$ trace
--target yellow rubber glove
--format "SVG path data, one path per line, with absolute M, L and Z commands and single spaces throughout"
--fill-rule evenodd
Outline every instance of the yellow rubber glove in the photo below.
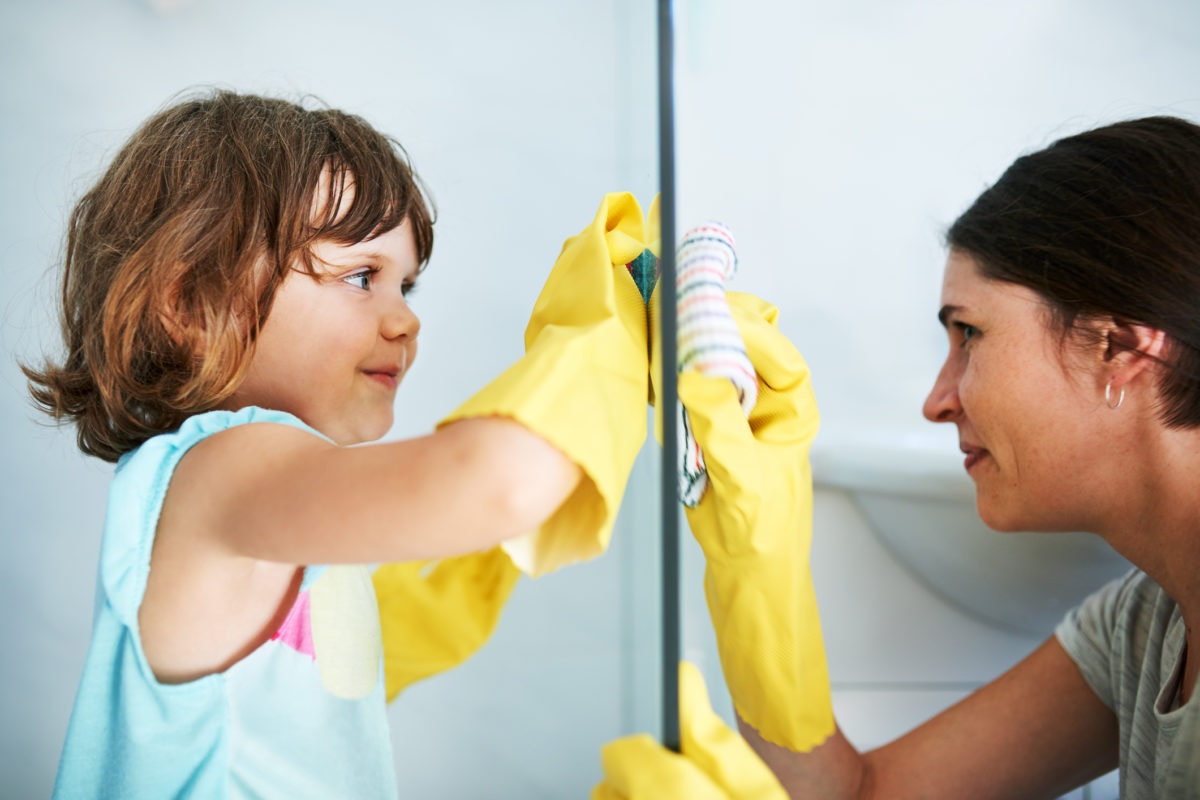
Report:
M 591 792 L 591 800 L 732 800 L 787 800 L 787 795 L 773 774 L 738 733 L 730 729 L 712 709 L 702 676 L 695 666 L 687 662 L 679 662 L 679 676 L 681 752 L 677 754 L 664 748 L 646 734 L 624 737 L 604 746 L 601 756 L 605 779 Z
M 453 668 L 473 655 L 490 637 L 520 574 L 507 555 L 498 547 L 481 553 L 474 553 L 434 562 L 416 562 L 385 564 L 374 572 L 373 577 L 381 623 L 387 698 L 389 703 L 407 687 L 423 679 Z
M 525 356 L 439 424 L 479 416 L 509 416 L 553 444 L 585 472 L 575 493 L 537 530 L 502 545 L 520 569 L 534 576 L 598 555 L 607 547 L 615 518 L 633 463 L 646 435 L 645 404 L 648 388 L 648 345 L 645 304 L 626 266 L 646 249 L 645 221 L 636 199 L 629 193 L 607 194 L 590 226 L 566 241 L 537 301 L 525 334 Z
M 688 372 L 679 375 L 678 391 L 707 464 L 710 485 L 697 507 L 685 509 L 688 523 L 706 558 L 705 589 L 725 678 L 739 716 L 766 740 L 795 751 L 808 752 L 830 736 L 835 727 L 823 640 L 808 560 L 812 533 L 812 485 L 808 451 L 820 422 L 804 358 L 776 327 L 778 309 L 753 295 L 728 292 L 729 306 L 759 378 L 758 400 L 747 420 L 732 382 Z M 661 382 L 661 357 L 656 340 L 652 363 L 652 379 Z M 652 298 L 651 318 L 657 318 L 657 298 Z
M 382 565 L 373 575 L 382 628 L 388 701 L 421 679 L 453 668 L 473 655 L 491 636 L 520 573 L 510 557 L 500 547 L 488 551 L 441 560 Z M 567 242 L 535 308 L 526 336 L 529 351 L 546 325 L 564 325 L 563 316 L 573 316 L 572 324 L 585 326 L 580 334 L 601 342 L 614 339 L 616 351 L 628 346 L 623 340 L 627 333 L 638 347 L 624 380 L 631 376 L 643 387 L 646 379 L 638 375 L 646 358 L 645 310 L 640 298 L 634 306 L 628 284 L 614 268 L 611 290 L 604 292 L 607 268 L 637 257 L 651 242 L 643 243 L 647 232 L 635 199 L 630 195 L 608 195 L 589 229 Z M 555 344 L 543 341 L 537 354 L 527 355 L 505 378 L 528 394 L 528 372 L 545 369 L 546 352 Z M 494 384 L 446 420 L 469 416 L 492 403 L 509 410 L 521 398 L 501 396 L 502 390 Z M 594 495 L 580 492 L 559 512 L 559 525 L 567 525 L 572 512 L 596 518 Z M 525 567 L 537 573 L 559 565 L 540 556 L 537 542 L 531 541 L 511 546 L 518 553 L 532 545 Z M 625 482 L 619 470 L 602 476 L 601 501 L 614 505 Z M 623 447 L 636 440 L 635 453 L 645 435 L 643 405 L 637 400 L 637 416 L 643 427 L 615 420 L 629 436 Z M 595 537 L 579 540 L 584 557 L 606 544 L 611 518 L 605 528 L 595 529 Z M 588 280 L 600 285 L 601 295 L 577 300 L 589 287 Z M 618 402 L 604 413 L 605 418 L 625 413 L 625 405 Z M 617 310 L 624 333 L 603 317 Z M 657 198 L 651 209 L 652 232 L 657 230 Z M 563 391 L 562 387 L 546 385 L 543 392 Z M 588 448 L 593 440 L 581 441 L 578 446 Z M 509 414 L 524 421 L 527 409 L 521 414 Z M 637 388 L 620 391 L 632 397 Z

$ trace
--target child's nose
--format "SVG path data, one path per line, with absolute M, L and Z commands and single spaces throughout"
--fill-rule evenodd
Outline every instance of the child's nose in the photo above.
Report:
M 412 339 L 416 338 L 420 329 L 420 320 L 402 296 L 398 296 L 395 301 L 390 303 L 382 323 L 381 332 L 384 337 L 390 339 L 405 337 Z

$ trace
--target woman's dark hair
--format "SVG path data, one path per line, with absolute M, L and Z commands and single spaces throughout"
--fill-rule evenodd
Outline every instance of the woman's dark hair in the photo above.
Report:
M 427 263 L 433 243 L 433 213 L 400 145 L 355 115 L 254 95 L 217 91 L 176 103 L 147 120 L 118 153 L 101 178 L 77 203 L 68 223 L 61 289 L 61 321 L 66 357 L 38 368 L 22 364 L 36 405 L 57 420 L 76 423 L 80 450 L 112 462 L 150 437 L 176 428 L 189 416 L 215 408 L 239 386 L 278 287 L 293 269 L 315 274 L 310 249 L 320 239 L 352 244 L 386 231 L 407 220 L 411 223 L 419 264 Z
M 950 248 L 972 255 L 985 277 L 1025 286 L 1042 296 L 1050 312 L 1052 324 L 1064 336 L 1089 333 L 1088 323 L 1112 319 L 1162 330 L 1170 339 L 1160 386 L 1162 420 L 1172 427 L 1200 427 L 1200 127 L 1180 118 L 1157 116 L 1116 123 L 1062 139 L 1040 151 L 1021 157 L 950 226 L 945 239 Z

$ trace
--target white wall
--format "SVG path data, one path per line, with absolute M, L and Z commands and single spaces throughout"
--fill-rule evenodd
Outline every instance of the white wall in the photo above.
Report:
M 435 256 L 413 301 L 423 321 L 422 352 L 401 393 L 394 436 L 421 433 L 519 355 L 527 315 L 563 240 L 589 223 L 604 192 L 629 188 L 648 202 L 657 184 L 653 8 L 641 3 L 457 0 L 429 3 L 207 0 L 156 5 L 146 0 L 50 0 L 0 5 L 0 228 L 5 247 L 0 263 L 0 499 L 0 642 L 0 798 L 48 797 L 90 627 L 96 556 L 110 468 L 76 454 L 72 434 L 36 424 L 14 356 L 32 357 L 54 345 L 52 268 L 68 207 L 134 126 L 182 89 L 202 84 L 296 96 L 311 92 L 332 105 L 360 113 L 404 143 L 440 208 Z M 622 587 L 643 568 L 620 531 L 610 558 L 518 587 L 494 644 L 459 674 L 418 687 L 393 706 L 397 767 L 409 797 L 581 797 L 599 777 L 599 744 L 629 730 L 646 727 L 643 673 L 655 671 L 629 637 L 641 627 Z M 654 494 L 632 499 L 633 517 L 654 517 Z
M 920 406 L 944 355 L 944 335 L 935 320 L 943 259 L 941 232 L 1017 156 L 1067 134 L 1122 118 L 1167 112 L 1200 121 L 1200 6 L 1188 0 L 1015 0 L 1003 3 L 969 3 L 950 0 L 857 0 L 787 3 L 769 0 L 679 0 L 678 150 L 681 229 L 711 216 L 726 220 L 739 240 L 740 272 L 730 287 L 763 294 L 781 307 L 781 326 L 808 358 L 824 420 L 820 441 L 865 428 L 921 428 Z M 903 570 L 880 545 L 845 494 L 821 489 L 816 495 L 814 565 L 838 713 L 849 738 L 862 745 L 875 745 L 910 727 L 1015 661 L 1034 646 L 1037 639 L 1003 632 L 949 606 Z M 688 605 L 693 630 L 702 631 L 703 599 L 697 592 Z M 696 657 L 707 657 L 710 688 L 718 681 L 712 650 L 697 642 Z M 1093 797 L 1116 796 L 1111 781 Z

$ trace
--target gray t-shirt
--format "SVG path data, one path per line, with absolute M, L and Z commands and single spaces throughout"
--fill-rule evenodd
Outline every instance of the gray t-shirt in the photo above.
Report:
M 1119 757 L 1121 796 L 1122 800 L 1200 800 L 1200 702 L 1193 693 L 1186 705 L 1178 705 L 1178 689 L 1184 664 L 1186 630 L 1177 605 L 1150 577 L 1135 569 L 1086 598 L 1078 607 L 1069 612 L 1055 630 L 1056 637 L 1080 669 L 1087 683 L 1118 717 L 1120 744 Z

